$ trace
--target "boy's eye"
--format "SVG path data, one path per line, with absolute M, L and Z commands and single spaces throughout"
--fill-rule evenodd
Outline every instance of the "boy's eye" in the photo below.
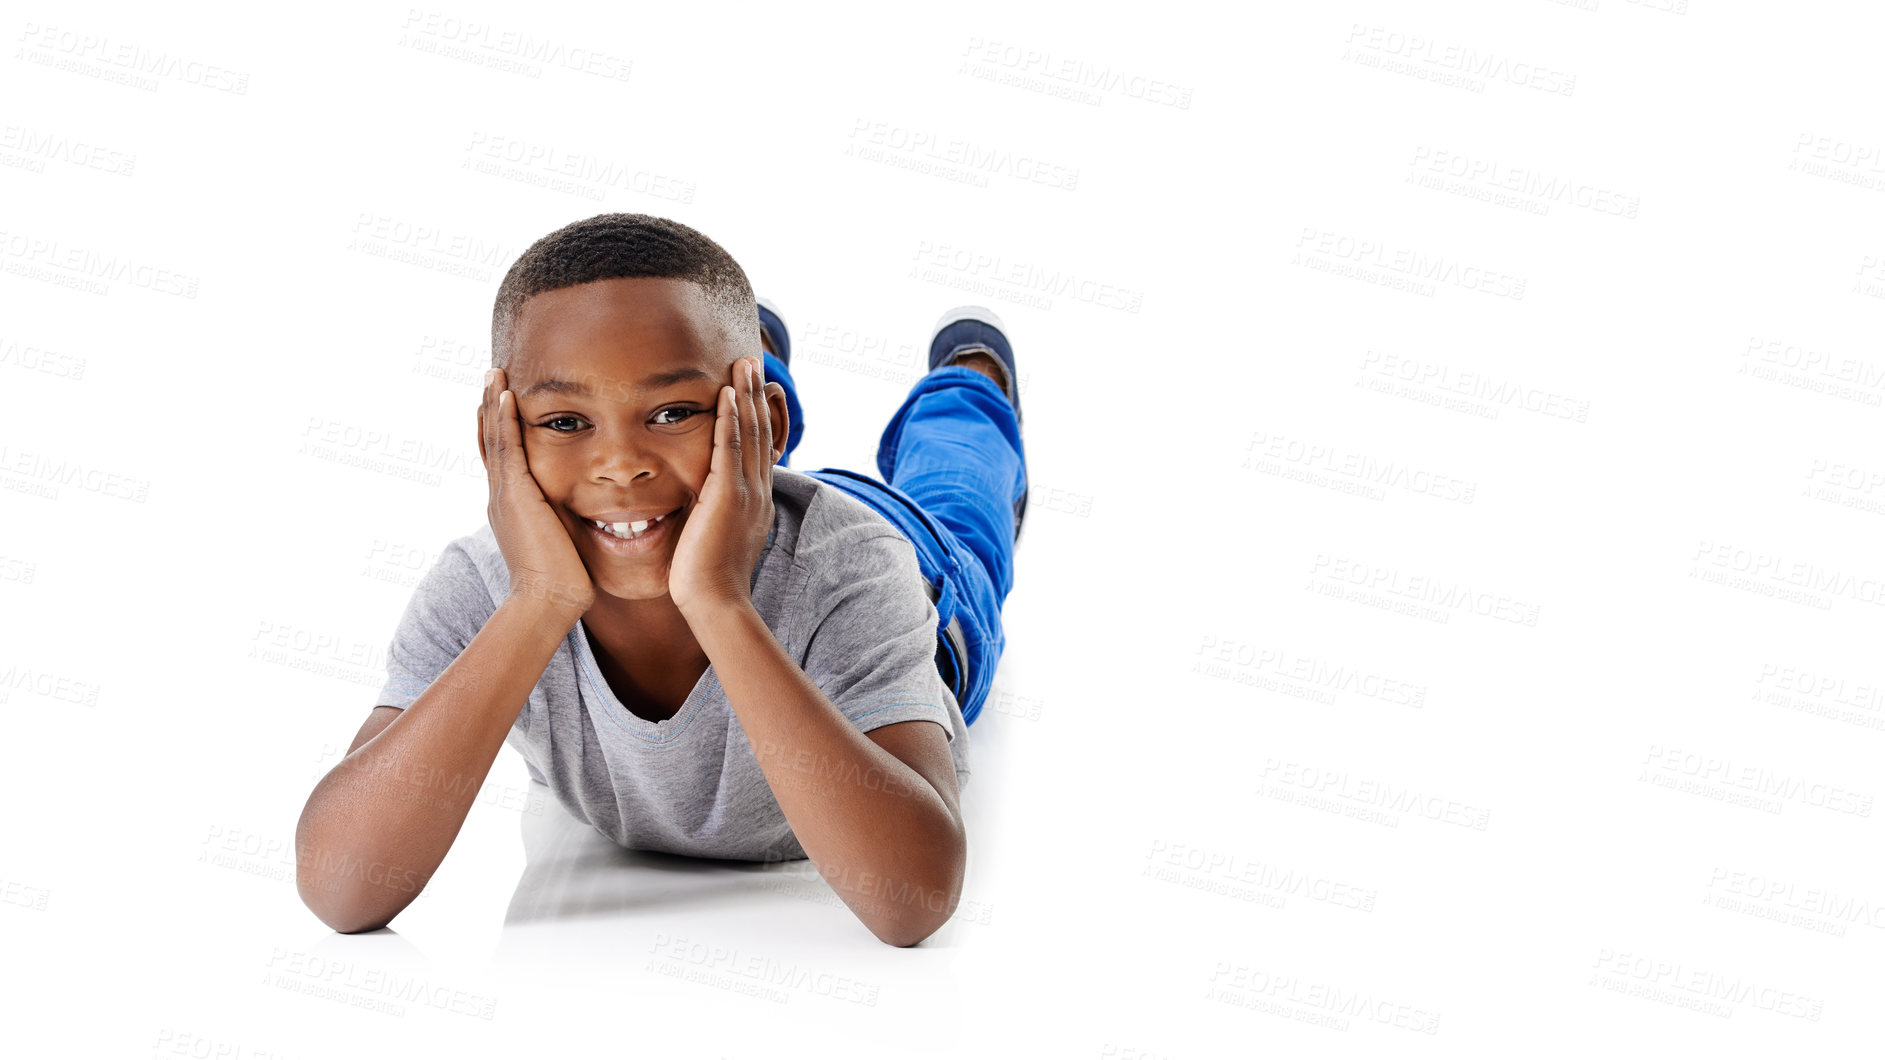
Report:
M 656 423 L 662 425 L 672 425 L 677 424 L 694 415 L 698 414 L 701 410 L 683 407 L 671 407 L 660 410 L 654 414 Z M 675 413 L 675 418 L 664 420 L 660 417 Z
M 659 410 L 653 414 L 652 422 L 658 425 L 668 426 L 682 423 L 688 418 L 700 413 L 704 410 L 685 407 L 672 407 Z M 567 423 L 580 425 L 585 422 L 576 416 L 558 416 L 540 425 L 557 433 L 575 433 L 581 427 L 559 428 L 556 424 Z

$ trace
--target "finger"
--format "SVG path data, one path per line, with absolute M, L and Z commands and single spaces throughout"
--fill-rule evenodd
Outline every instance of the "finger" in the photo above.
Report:
M 501 482 L 505 485 L 513 487 L 529 478 L 527 460 L 522 448 L 521 427 L 517 411 L 515 394 L 506 388 L 498 395 L 498 451 Z
M 493 369 L 487 376 L 479 408 L 479 423 L 481 443 L 481 456 L 487 470 L 488 483 L 495 489 L 498 482 L 498 418 L 496 414 L 496 399 L 503 386 L 501 370 Z
M 737 405 L 734 388 L 724 385 L 720 390 L 715 426 L 714 445 L 711 457 L 709 481 L 726 482 L 734 473 L 738 442 Z
M 747 360 L 746 384 L 743 389 L 744 396 L 742 424 L 743 439 L 751 443 L 745 446 L 742 453 L 744 473 L 748 482 L 756 482 L 761 474 L 760 460 L 762 433 L 759 407 L 762 386 L 762 361 L 755 357 Z

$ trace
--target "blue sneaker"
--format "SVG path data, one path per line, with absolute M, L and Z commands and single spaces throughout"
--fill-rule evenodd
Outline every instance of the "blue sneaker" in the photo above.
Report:
M 1023 420 L 1017 387 L 1014 355 L 1001 321 L 991 309 L 979 306 L 962 306 L 945 313 L 936 324 L 930 347 L 928 362 L 930 370 L 954 362 L 959 356 L 971 352 L 991 353 L 1005 368 L 1005 393 L 1015 410 L 1018 424 Z
M 789 367 L 790 361 L 790 342 L 789 333 L 776 306 L 766 298 L 760 297 L 757 301 L 759 321 L 774 354 L 781 362 Z
M 960 357 L 971 352 L 981 352 L 993 355 L 1003 365 L 1005 378 L 1002 382 L 1007 398 L 1015 411 L 1018 428 L 1022 422 L 1015 357 L 1001 320 L 992 310 L 981 306 L 962 306 L 947 312 L 938 320 L 931 341 L 928 359 L 929 370 L 953 363 Z M 1024 467 L 1024 492 L 1015 505 L 1015 540 L 1018 544 L 1028 500 L 1028 487 Z

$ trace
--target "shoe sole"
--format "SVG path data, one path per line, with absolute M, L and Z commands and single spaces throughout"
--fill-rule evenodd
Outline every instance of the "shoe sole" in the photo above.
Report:
M 935 335 L 951 324 L 966 320 L 976 320 L 990 324 L 1005 335 L 1009 330 L 993 310 L 980 306 L 968 305 L 955 308 L 943 314 L 932 329 L 932 342 Z
M 757 305 L 769 311 L 780 323 L 781 328 L 785 328 L 784 316 L 776 304 L 764 297 L 756 297 Z M 778 344 L 786 347 L 788 351 L 787 355 L 781 355 L 775 352 L 774 356 L 779 356 L 782 363 L 790 367 L 789 355 L 789 341 Z M 762 332 L 764 327 L 762 322 Z

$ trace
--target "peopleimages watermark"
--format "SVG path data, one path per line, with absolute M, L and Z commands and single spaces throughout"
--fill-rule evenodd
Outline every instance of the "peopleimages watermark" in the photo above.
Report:
M 286 1055 L 280 1049 L 255 1047 L 237 1040 L 225 1039 L 172 1026 L 160 1028 L 150 1048 L 156 1057 L 178 1057 L 190 1060 L 286 1060 Z
M 470 133 L 461 167 L 481 173 L 598 201 L 609 191 L 626 191 L 686 204 L 693 203 L 698 183 L 582 151 L 572 151 L 552 144 L 480 130 Z
M 1227 637 L 1204 634 L 1189 671 L 1332 705 L 1338 692 L 1414 709 L 1424 709 L 1428 688 L 1424 685 L 1408 682 L 1356 665 L 1331 661 L 1285 649 Z
M 482 239 L 469 233 L 448 231 L 432 224 L 410 222 L 401 218 L 361 211 L 356 218 L 346 250 L 413 265 L 449 275 L 462 276 L 480 282 L 490 281 L 495 269 L 514 259 L 516 254 L 510 247 Z
M 92 248 L 69 244 L 57 239 L 36 237 L 13 231 L 0 231 L 0 271 L 100 295 L 110 293 L 109 283 L 124 283 L 156 293 L 191 299 L 197 298 L 200 278 L 119 253 L 107 254 Z
M 1805 560 L 1738 546 L 1732 543 L 1705 539 L 1699 541 L 1692 553 L 1690 575 L 1785 600 L 1818 604 L 1826 595 L 1873 606 L 1885 606 L 1885 573 L 1856 574 Z M 1729 581 L 1724 575 L 1740 575 Z
M 1372 913 L 1379 895 L 1377 889 L 1361 886 L 1318 872 L 1252 859 L 1246 856 L 1163 839 L 1154 839 L 1144 860 L 1141 877 L 1276 909 L 1285 908 L 1289 897 L 1296 896 L 1359 913 Z
M 14 58 L 155 92 L 163 80 L 245 96 L 251 75 L 163 50 L 157 50 L 105 34 L 79 31 L 28 21 L 16 40 L 23 45 Z
M 1006 258 L 1002 255 L 923 240 L 916 245 L 910 277 L 1044 309 L 1052 309 L 1052 296 L 1065 296 L 1077 302 L 1137 314 L 1141 309 L 1144 291 L 1120 287 L 1066 268 L 1049 269 L 1034 262 Z
M 442 553 L 427 546 L 417 546 L 376 537 L 359 574 L 363 578 L 408 589 L 415 587 L 432 568 Z
M 0 903 L 26 908 L 39 912 L 46 911 L 50 895 L 50 889 L 29 884 L 13 879 L 0 879 Z
M 853 123 L 845 155 L 987 187 L 989 174 L 1059 190 L 1073 191 L 1078 184 L 1079 170 L 1029 154 L 983 144 L 931 130 L 859 117 Z
M 1514 409 L 1580 424 L 1588 422 L 1590 401 L 1476 371 L 1456 369 L 1448 365 L 1369 348 L 1362 359 L 1357 385 L 1370 390 L 1431 404 L 1439 404 L 1488 419 L 1497 419 L 1503 409 Z
M 1885 404 L 1885 365 L 1831 353 L 1784 340 L 1753 336 L 1743 351 L 1739 374 L 1758 379 L 1875 407 Z
M 1473 503 L 1478 484 L 1391 458 L 1386 458 L 1273 432 L 1255 431 L 1247 444 L 1240 468 L 1266 474 L 1297 477 L 1288 473 L 1292 468 L 1305 473 L 1310 484 L 1323 485 L 1328 475 L 1370 488 L 1372 499 L 1381 499 L 1389 488 L 1467 506 Z
M 1184 110 L 1191 108 L 1193 88 L 1096 63 L 1046 49 L 971 36 L 961 53 L 966 63 L 957 72 L 1092 105 L 1101 103 L 1100 92 L 1110 92 L 1128 98 Z
M 656 932 L 649 950 L 652 955 L 644 970 L 784 1004 L 789 998 L 788 990 L 798 989 L 815 996 L 876 1008 L 880 993 L 880 985 L 807 966 L 796 961 L 788 962 L 687 936 Z
M 39 563 L 19 557 L 0 554 L 0 581 L 17 582 L 21 584 L 31 584 L 34 580 Z
M 401 27 L 401 37 L 396 43 L 416 50 L 495 69 L 540 78 L 543 67 L 559 67 L 607 80 L 628 81 L 632 68 L 631 60 L 592 48 L 574 45 L 441 12 L 409 8 Z
M 72 677 L 20 664 L 9 663 L 0 668 L 0 703 L 9 701 L 13 692 L 25 690 L 39 696 L 89 708 L 97 705 L 100 689 L 98 685 Z
M 363 426 L 336 419 L 310 416 L 297 453 L 301 455 L 373 471 L 404 480 L 413 481 L 436 487 L 442 485 L 447 474 L 480 481 L 488 477 L 477 454 L 468 454 L 462 446 L 440 444 L 424 438 L 402 437 L 375 427 Z
M 1795 154 L 1805 154 L 1811 157 L 1858 169 L 1866 169 L 1885 175 L 1885 148 L 1875 144 L 1856 144 L 1839 138 L 1802 132 L 1796 138 L 1793 150 Z
M 1772 814 L 1781 814 L 1783 800 L 1861 818 L 1871 818 L 1875 797 L 1818 781 L 1811 781 L 1757 764 L 1653 743 L 1644 753 L 1637 781 Z
M 83 380 L 88 363 L 86 359 L 50 350 L 0 334 L 0 366 L 9 365 L 77 382 Z
M 1725 1018 L 1732 1017 L 1737 1006 L 1818 1022 L 1823 1017 L 1824 999 L 1803 995 L 1738 975 L 1730 976 L 1690 966 L 1681 961 L 1654 958 L 1629 951 L 1601 947 L 1593 963 L 1588 985 Z
M 1357 237 L 1345 232 L 1304 225 L 1297 240 L 1291 264 L 1433 298 L 1441 285 L 1493 296 L 1522 301 L 1528 287 L 1526 278 L 1405 247 L 1395 248 L 1381 240 Z
M 1717 865 L 1712 872 L 1701 904 L 1718 909 L 1834 937 L 1846 937 L 1849 928 L 1860 925 L 1885 931 L 1885 902 L 1860 897 L 1831 886 L 1809 886 L 1763 872 L 1733 869 Z
M 1831 458 L 1820 457 L 1813 459 L 1809 470 L 1805 476 L 1809 483 L 1801 495 L 1820 501 L 1877 515 L 1885 514 L 1885 469 L 1864 467 Z
M 1407 181 L 1425 187 L 1539 214 L 1548 213 L 1551 205 L 1566 205 L 1633 221 L 1640 207 L 1640 198 L 1585 182 L 1545 173 L 1533 168 L 1511 166 L 1496 159 L 1470 156 L 1461 152 L 1423 145 L 1415 148 Z
M 1764 704 L 1875 730 L 1885 730 L 1885 687 L 1876 680 L 1863 681 L 1806 667 L 1764 662 L 1754 682 L 1753 699 Z
M 35 494 L 57 500 L 60 487 L 69 485 L 84 491 L 138 503 L 146 503 L 151 481 L 122 474 L 79 461 L 0 444 L 0 477 L 0 488 Z
M 137 158 L 135 154 L 60 134 L 41 131 L 11 124 L 0 129 L 0 165 L 27 169 L 33 172 L 44 172 L 46 160 L 56 161 L 80 169 L 91 169 L 113 176 L 132 176 Z
M 424 976 L 406 974 L 282 947 L 273 947 L 261 983 L 343 1004 L 404 1018 L 410 1005 L 489 1020 L 494 1018 L 497 999 L 445 984 L 436 984 Z
M 1418 605 L 1415 611 L 1434 613 L 1442 623 L 1454 613 L 1462 611 L 1483 617 L 1535 628 L 1541 613 L 1540 605 L 1480 589 L 1465 583 L 1376 565 L 1372 562 L 1327 554 L 1318 554 L 1312 564 L 1310 574 L 1330 585 Z M 1349 597 L 1359 602 L 1370 602 L 1363 596 Z
M 1339 1031 L 1348 1031 L 1353 1020 L 1365 1020 L 1379 1025 L 1431 1035 L 1437 1034 L 1442 1016 L 1437 1011 L 1377 996 L 1371 991 L 1311 980 L 1242 964 L 1218 961 L 1207 983 L 1206 998 Z
M 1345 769 L 1331 769 L 1297 761 L 1268 757 L 1258 775 L 1271 785 L 1270 796 L 1285 801 L 1298 801 L 1304 795 L 1365 811 L 1361 816 L 1376 823 L 1399 824 L 1393 816 L 1402 814 L 1477 831 L 1486 831 L 1490 822 L 1490 810 L 1456 800 L 1437 796 L 1412 785 L 1401 785 L 1375 778 L 1354 776 Z M 1310 808 L 1329 808 L 1312 803 Z
M 1549 94 L 1573 95 L 1577 75 L 1514 59 L 1496 52 L 1443 42 L 1424 36 L 1354 22 L 1345 40 L 1342 59 L 1482 93 L 1485 81 L 1500 81 Z

